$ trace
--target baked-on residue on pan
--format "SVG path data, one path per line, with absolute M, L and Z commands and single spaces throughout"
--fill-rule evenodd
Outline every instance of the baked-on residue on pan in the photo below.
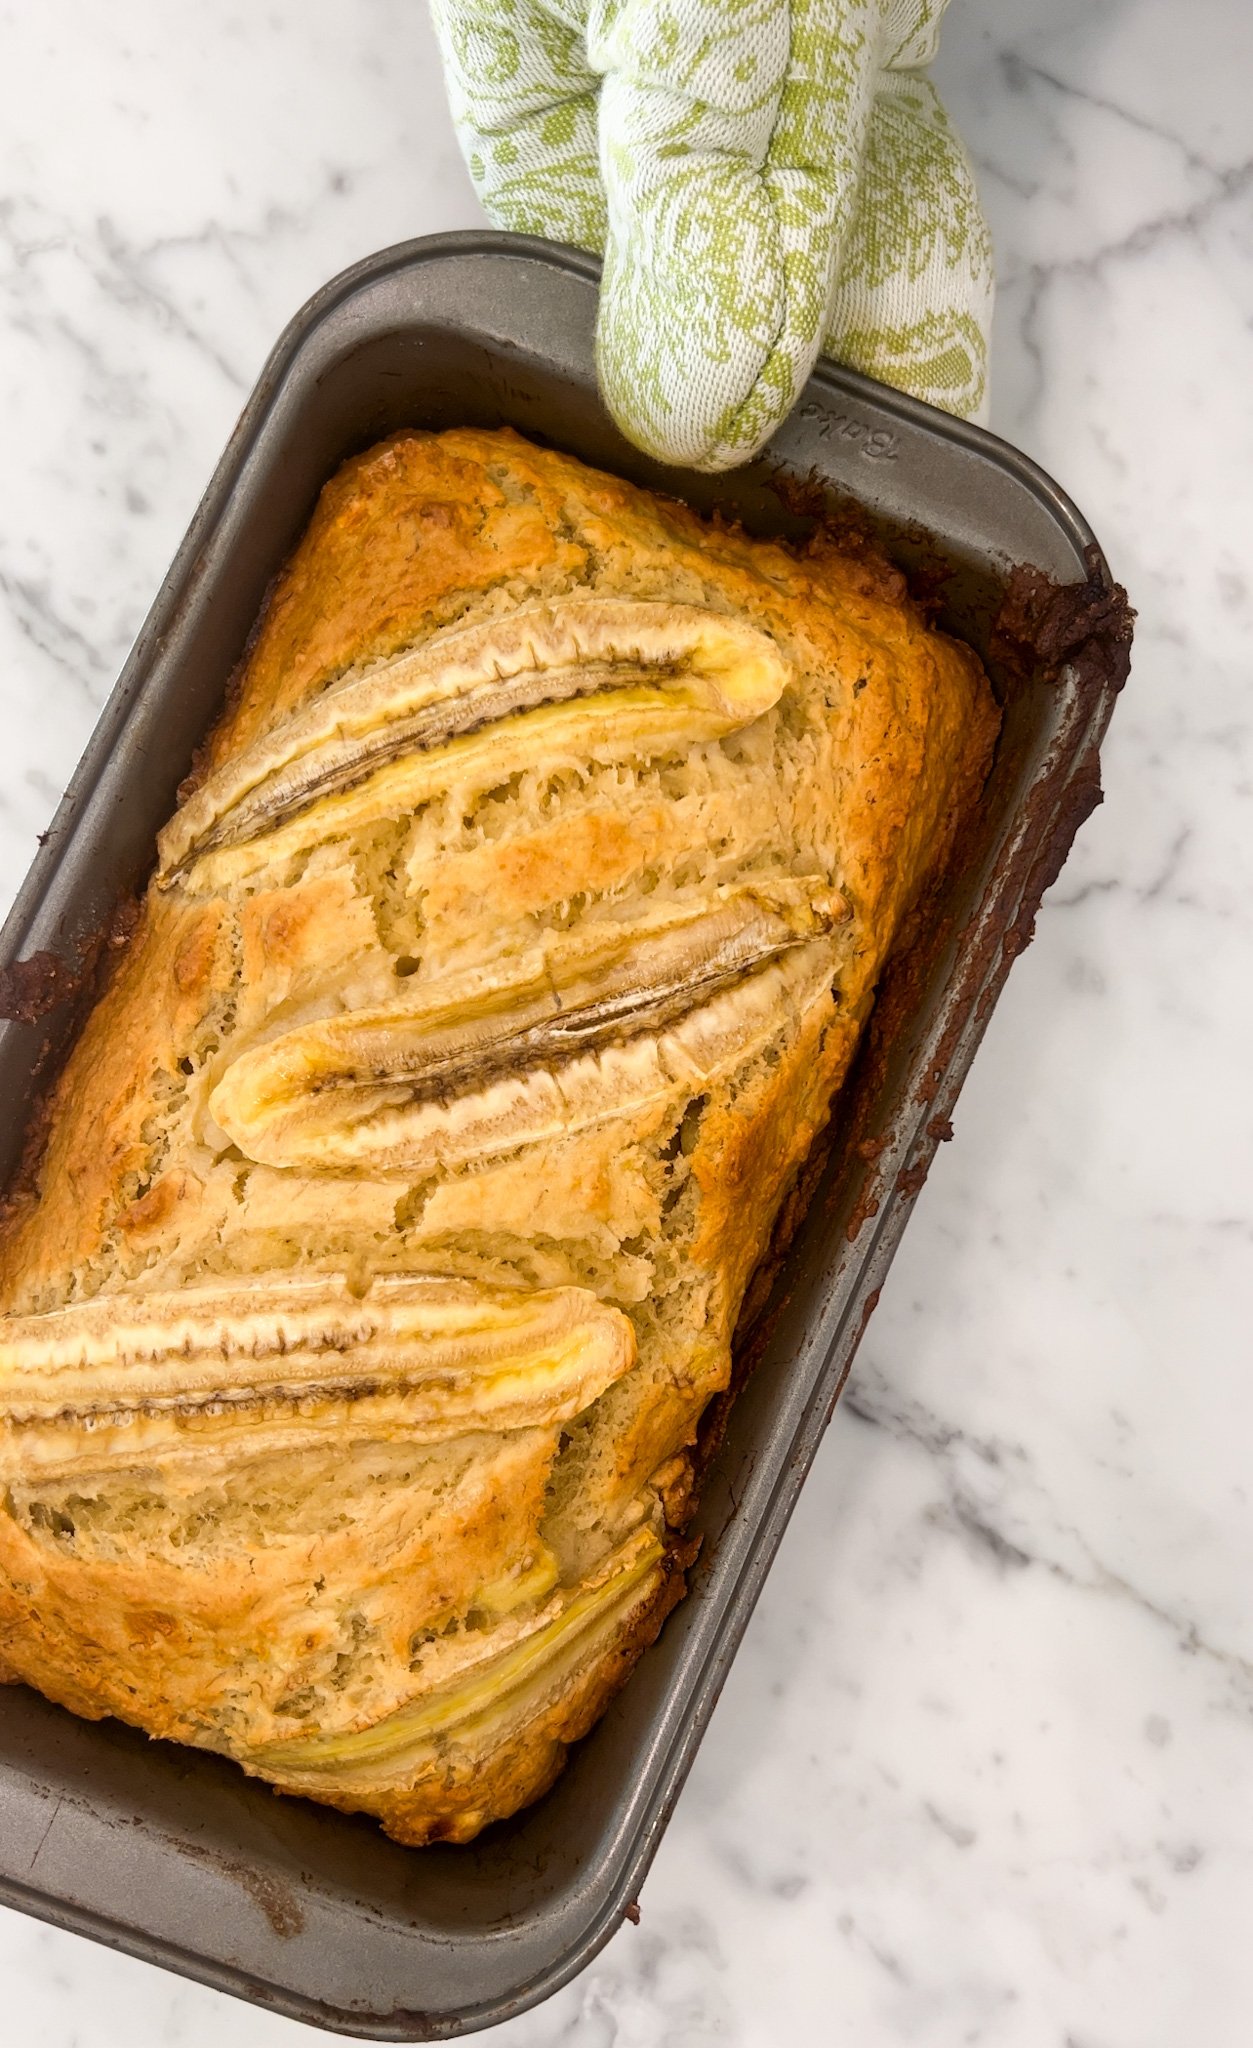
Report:
M 136 934 L 58 1082 L 37 1184 L 19 1196 L 0 1241 L 0 1663 L 67 1706 L 223 1752 L 279 1787 L 375 1814 L 399 1840 L 465 1839 L 543 1790 L 679 1596 L 697 1425 L 730 1374 L 730 1341 L 746 1288 L 848 1066 L 894 936 L 978 796 L 998 719 L 974 656 L 930 629 L 887 575 L 821 541 L 803 556 L 752 540 L 503 431 L 397 435 L 335 476 L 269 606 L 241 684 L 160 847 Z

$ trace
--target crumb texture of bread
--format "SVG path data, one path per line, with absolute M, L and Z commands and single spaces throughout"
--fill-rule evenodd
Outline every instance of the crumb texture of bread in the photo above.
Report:
M 903 919 L 941 867 L 987 776 L 999 715 L 975 657 L 928 626 L 890 575 L 819 541 L 802 554 L 727 529 L 504 430 L 397 434 L 336 474 L 272 597 L 242 678 L 167 829 L 134 936 L 58 1079 L 39 1171 L 13 1201 L 0 1238 L 0 1681 L 22 1679 L 71 1709 L 221 1752 L 280 1789 L 375 1815 L 400 1841 L 463 1840 L 542 1793 L 681 1596 L 696 1431 L 708 1401 L 728 1386 L 736 1316 L 780 1210 L 831 1110 Z

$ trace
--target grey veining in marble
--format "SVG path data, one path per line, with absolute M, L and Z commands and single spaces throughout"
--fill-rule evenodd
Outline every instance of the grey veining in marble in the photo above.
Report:
M 1091 518 L 1142 613 L 1134 672 L 1105 756 L 1107 790 L 1010 981 L 794 1522 L 632 1926 L 577 1983 L 497 2035 L 502 2048 L 1243 2048 L 1253 2036 L 1253 1394 L 1247 1369 L 1253 1314 L 1253 735 L 1253 9 L 1227 0 L 956 0 L 946 23 L 941 85 L 978 165 L 1000 255 L 993 424 L 1057 474 Z M 271 0 L 271 5 L 64 0 L 55 8 L 0 4 L 0 719 L 0 892 L 15 887 L 265 352 L 300 300 L 343 264 L 395 238 L 474 222 L 419 0 Z M 6 2027 L 43 2048 L 292 2048 L 312 2033 L 8 1913 L 0 1916 Z

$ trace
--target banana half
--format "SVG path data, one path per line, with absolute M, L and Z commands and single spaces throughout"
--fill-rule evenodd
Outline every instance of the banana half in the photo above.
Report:
M 189 1288 L 176 1294 L 109 1295 L 82 1305 L 0 1323 L 0 1480 L 62 1477 L 154 1463 L 249 1456 L 336 1440 L 405 1438 L 431 1443 L 477 1430 L 508 1431 L 568 1421 L 632 1366 L 636 1352 L 632 1326 L 623 1314 L 582 1288 L 507 1292 L 457 1280 L 377 1276 L 360 1297 L 339 1277 L 259 1276 L 229 1286 Z
M 280 1031 L 232 1060 L 210 1096 L 210 1115 L 221 1131 L 254 1162 L 311 1172 L 415 1173 L 576 1131 L 683 1087 L 694 1092 L 715 1073 L 747 1057 L 758 1039 L 778 1026 L 779 1004 L 830 985 L 830 948 L 818 945 L 848 913 L 843 897 L 814 879 L 720 891 L 712 902 L 676 907 L 645 924 L 591 923 L 533 950 L 503 975 L 480 971 L 424 985 L 408 1000 Z
M 648 756 L 722 736 L 754 720 L 778 701 L 791 672 L 773 639 L 746 623 L 702 608 L 657 602 L 585 597 L 521 607 L 507 618 L 440 633 L 392 662 L 342 680 L 211 775 L 159 837 L 159 887 L 183 880 L 198 889 L 219 889 L 267 864 L 386 817 L 404 814 L 450 788 L 484 789 L 525 768 L 570 757 L 599 761 Z

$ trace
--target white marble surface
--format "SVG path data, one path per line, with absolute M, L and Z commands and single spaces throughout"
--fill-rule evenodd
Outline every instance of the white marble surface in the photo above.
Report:
M 1087 828 L 1002 1001 L 802 1504 L 642 1899 L 642 1915 L 577 1983 L 497 2036 L 503 2048 L 827 2048 L 1242 2048 L 1253 2036 L 1253 1393 L 1248 1376 L 1253 1277 L 1250 881 L 1253 863 L 1253 13 L 1236 0 L 957 0 L 946 27 L 942 84 L 979 164 L 1001 262 L 993 423 L 1058 474 L 1091 517 L 1141 611 L 1134 675 L 1107 746 L 1107 805 Z M 11 3 L 0 7 L 0 892 L 15 886 L 270 341 L 327 274 L 387 241 L 477 218 L 447 123 L 421 0 Z M 11 1914 L 0 1913 L 3 2038 L 67 2048 L 294 2048 L 313 2033 Z

